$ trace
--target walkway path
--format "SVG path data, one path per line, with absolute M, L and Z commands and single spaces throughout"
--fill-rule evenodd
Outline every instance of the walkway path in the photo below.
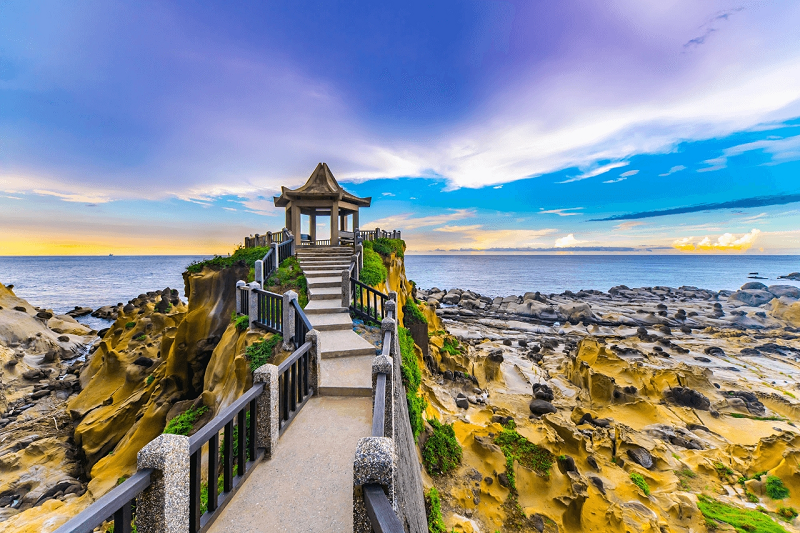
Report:
M 371 434 L 372 415 L 371 386 L 371 364 L 377 348 L 354 332 L 348 309 L 342 306 L 341 297 L 342 271 L 349 267 L 352 248 L 315 248 L 299 250 L 298 257 L 309 286 L 309 301 L 305 311 L 314 329 L 318 330 L 322 362 L 319 394 L 311 398 L 280 439 L 274 457 L 256 467 L 210 528 L 208 533 L 239 533 L 247 531 L 292 532 L 326 532 L 353 531 L 353 459 L 358 440 Z

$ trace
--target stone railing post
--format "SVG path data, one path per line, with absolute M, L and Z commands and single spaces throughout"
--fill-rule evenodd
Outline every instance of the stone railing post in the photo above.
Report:
M 144 446 L 137 454 L 137 469 L 154 468 L 149 487 L 137 497 L 136 530 L 142 533 L 188 533 L 190 516 L 190 450 L 188 437 L 179 435 L 166 434 L 159 436 Z
M 271 459 L 276 450 L 279 436 L 279 431 L 278 366 L 270 364 L 265 364 L 255 370 L 253 376 L 253 383 L 264 383 L 264 389 L 256 402 L 256 446 L 265 448 L 265 459 Z
M 353 509 L 353 533 L 371 533 L 372 529 L 365 505 L 362 486 L 366 484 L 378 484 L 382 486 L 387 495 L 389 501 L 394 508 L 394 484 L 396 461 L 394 443 L 391 439 L 383 437 L 368 437 L 359 439 L 354 462 Z
M 377 228 L 376 226 L 375 233 L 375 240 L 376 240 L 381 237 L 380 232 L 380 228 Z
M 267 231 L 266 236 L 265 246 L 271 246 L 272 242 L 272 233 L 271 231 Z
M 272 262 L 273 270 L 277 270 L 278 266 L 279 266 L 278 249 L 278 243 L 273 243 L 271 244 L 272 250 Z
M 398 316 L 397 311 L 397 304 L 396 300 L 392 299 L 392 293 L 396 298 L 396 293 L 390 292 L 389 297 L 391 298 L 384 303 L 385 313 L 386 317 L 391 318 L 396 321 Z M 397 324 L 395 324 L 395 331 L 394 335 L 396 336 L 397 330 L 396 328 Z M 393 351 L 392 355 L 394 358 L 395 354 Z
M 241 288 L 247 285 L 245 281 L 241 280 L 236 282 L 235 303 L 236 307 L 235 308 L 236 313 L 240 315 L 241 305 Z
M 311 342 L 311 346 L 309 356 L 310 363 L 309 374 L 309 385 L 313 390 L 315 395 L 319 393 L 319 386 L 321 362 L 321 348 L 319 344 L 319 334 L 317 330 L 311 330 L 306 335 L 306 342 Z
M 349 308 L 352 299 L 350 277 L 350 273 L 349 269 L 342 270 L 341 279 L 341 306 L 345 308 Z
M 290 290 L 283 294 L 282 311 L 282 325 L 283 349 L 287 351 L 299 348 L 299 346 L 294 346 L 293 342 L 295 335 L 295 318 L 296 312 L 294 307 L 292 304 L 292 300 L 298 300 L 298 294 Z
M 251 330 L 256 328 L 255 324 L 258 320 L 258 297 L 256 289 L 260 289 L 258 283 L 253 282 L 248 285 L 249 289 L 249 314 L 248 312 L 249 320 L 249 326 Z
M 358 258 L 358 272 L 360 276 L 360 273 L 363 269 L 363 246 L 360 242 L 355 245 L 354 250 L 355 250 L 355 254 Z
M 264 286 L 264 277 L 263 260 L 256 260 L 254 264 L 254 277 L 256 284 L 257 282 L 262 289 Z

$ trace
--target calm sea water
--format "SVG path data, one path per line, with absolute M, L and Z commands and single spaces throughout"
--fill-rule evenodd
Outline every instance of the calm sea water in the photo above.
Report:
M 405 259 L 407 276 L 423 288 L 455 288 L 470 289 L 488 296 L 520 294 L 530 291 L 549 293 L 585 289 L 607 290 L 613 286 L 623 284 L 633 287 L 661 285 L 672 286 L 690 285 L 717 290 L 738 288 L 748 280 L 748 273 L 755 272 L 769 279 L 761 281 L 767 284 L 783 283 L 800 286 L 800 283 L 775 279 L 780 275 L 800 271 L 800 256 L 604 256 L 592 255 L 544 256 L 445 256 L 407 255 Z M 202 256 L 115 256 L 111 257 L 0 257 L 0 282 L 14 285 L 16 294 L 33 304 L 63 313 L 79 305 L 93 308 L 127 301 L 141 293 L 167 287 L 176 288 L 183 294 L 182 273 L 187 265 Z

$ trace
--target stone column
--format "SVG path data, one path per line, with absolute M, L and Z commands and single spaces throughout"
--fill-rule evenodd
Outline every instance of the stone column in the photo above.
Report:
M 375 239 L 377 239 L 381 237 L 380 232 L 380 228 L 376 227 L 375 232 Z
M 306 341 L 311 342 L 311 346 L 309 354 L 310 367 L 309 368 L 309 386 L 314 390 L 313 394 L 319 394 L 320 379 L 321 357 L 320 337 L 317 330 L 311 330 L 306 335 Z
M 373 413 L 375 409 L 377 378 L 378 374 L 386 374 L 386 382 L 384 404 L 385 413 L 384 422 L 384 432 L 382 436 L 392 439 L 394 438 L 394 404 L 393 400 L 394 396 L 393 388 L 393 359 L 387 356 L 382 354 L 374 358 L 372 364 L 372 383 Z M 387 320 L 392 322 L 388 327 L 393 328 L 394 324 L 391 319 L 384 319 L 384 324 Z M 385 329 L 382 322 L 382 337 Z M 393 345 L 393 336 L 391 342 Z
M 353 503 L 354 533 L 372 533 L 372 528 L 366 510 L 363 494 L 363 484 L 377 484 L 383 487 L 390 502 L 394 508 L 394 473 L 396 462 L 394 444 L 391 439 L 383 437 L 368 437 L 359 439 L 354 461 L 354 486 Z
M 236 284 L 236 294 L 235 292 L 236 300 L 236 304 L 235 310 L 237 314 L 240 314 L 241 306 L 241 295 L 240 288 L 247 286 L 246 281 L 240 280 Z
M 256 446 L 265 448 L 265 459 L 271 459 L 276 450 L 279 436 L 279 410 L 278 367 L 271 364 L 265 364 L 255 370 L 253 376 L 253 383 L 264 383 L 264 390 L 257 399 L 256 406 Z
M 271 246 L 272 242 L 272 233 L 271 231 L 267 231 L 266 238 L 266 242 L 265 246 Z
M 355 253 L 358 257 L 358 267 L 359 275 L 363 268 L 363 245 L 359 243 L 355 245 L 354 250 L 355 248 Z
M 260 288 L 256 282 L 251 282 L 248 286 L 250 290 L 249 295 L 249 326 L 251 330 L 256 328 L 255 324 L 258 319 L 258 298 L 255 289 Z
M 293 340 L 295 335 L 295 318 L 296 312 L 293 305 L 291 304 L 292 300 L 297 300 L 298 296 L 294 291 L 289 290 L 283 294 L 282 316 L 283 344 L 283 349 L 287 351 L 298 348 L 300 346 L 294 346 Z
M 316 244 L 316 210 L 313 210 L 309 216 L 309 225 L 310 233 L 309 231 L 310 239 L 312 244 Z
M 291 227 L 288 227 L 289 231 L 294 235 L 300 236 L 301 220 L 301 210 L 299 206 L 292 206 L 292 223 Z
M 339 242 L 339 209 L 338 202 L 334 200 L 331 210 L 331 246 L 337 246 Z
M 272 259 L 272 265 L 273 269 L 271 270 L 277 270 L 279 264 L 278 251 L 278 243 L 272 243 L 271 246 L 273 251 L 271 255 Z
M 258 283 L 262 289 L 264 285 L 264 277 L 263 260 L 256 260 L 254 266 L 254 272 L 255 282 Z
M 351 292 L 350 274 L 348 269 L 342 271 L 341 280 L 341 306 L 345 308 L 349 308 L 352 297 Z
M 144 446 L 137 454 L 137 469 L 153 468 L 150 486 L 137 497 L 137 510 L 135 520 L 137 531 L 143 533 L 189 533 L 190 505 L 190 455 L 189 438 L 181 435 L 164 434 L 159 436 Z
M 358 209 L 356 209 L 353 214 L 353 225 L 354 231 L 358 229 L 359 227 L 359 213 Z

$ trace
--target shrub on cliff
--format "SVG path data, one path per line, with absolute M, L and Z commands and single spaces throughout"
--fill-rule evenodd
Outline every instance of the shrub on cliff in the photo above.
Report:
M 455 436 L 454 430 L 452 424 L 443 424 L 434 419 L 427 420 L 433 429 L 433 433 L 428 438 L 423 446 L 422 453 L 423 463 L 427 471 L 431 475 L 443 475 L 448 473 L 455 469 L 461 461 L 463 451 Z
M 425 497 L 429 533 L 448 533 L 441 512 L 441 503 L 439 494 L 436 488 L 432 487 Z
M 170 420 L 163 431 L 164 434 L 172 434 L 188 436 L 192 430 L 196 421 L 209 409 L 205 406 L 201 406 L 197 408 L 191 407 L 184 412 Z
M 298 261 L 295 257 L 290 257 L 283 261 L 277 270 L 268 278 L 264 284 L 266 290 L 280 294 L 290 290 L 295 291 L 298 295 L 298 302 L 303 309 L 308 304 L 308 289 L 306 277 L 304 275 Z
M 789 495 L 789 489 L 784 484 L 780 478 L 773 475 L 771 475 L 766 478 L 765 490 L 768 496 L 773 499 L 786 499 Z
M 261 366 L 269 362 L 274 352 L 277 345 L 282 342 L 282 335 L 274 334 L 270 337 L 256 342 L 246 348 L 245 355 L 249 362 L 251 371 L 254 371 Z
M 403 240 L 399 239 L 380 238 L 374 241 L 367 241 L 363 244 L 365 248 L 369 247 L 382 256 L 389 258 L 394 251 L 396 257 L 403 258 L 406 245 Z
M 363 252 L 363 267 L 361 271 L 359 279 L 361 282 L 373 287 L 382 283 L 387 279 L 388 273 L 386 268 L 380 255 L 371 249 L 365 246 Z
M 410 424 L 415 440 L 424 428 L 423 412 L 427 406 L 427 402 L 418 391 L 421 383 L 421 371 L 414 348 L 414 342 L 408 330 L 402 327 L 398 328 L 398 337 L 401 355 L 401 370 L 403 383 L 406 388 L 406 395 Z
M 239 247 L 229 256 L 216 256 L 211 259 L 194 262 L 187 266 L 186 270 L 190 273 L 200 273 L 205 266 L 216 270 L 220 270 L 232 266 L 242 260 L 248 267 L 252 268 L 257 260 L 261 260 L 270 249 L 269 247 L 261 247 L 247 248 Z
M 413 298 L 408 298 L 403 307 L 403 321 L 404 325 L 408 325 L 416 323 L 422 323 L 427 324 L 427 320 L 422 312 Z

